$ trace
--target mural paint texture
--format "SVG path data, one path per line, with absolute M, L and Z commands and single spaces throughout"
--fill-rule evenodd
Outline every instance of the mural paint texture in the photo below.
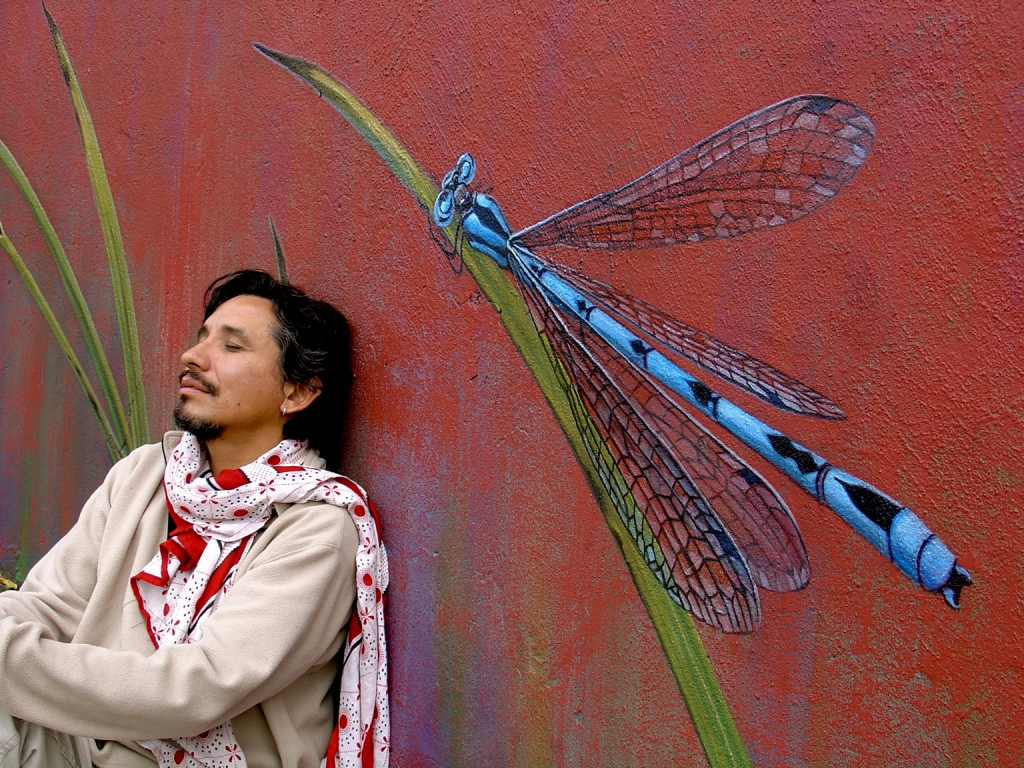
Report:
M 376 498 L 392 560 L 393 754 L 397 765 L 706 765 L 706 759 L 654 628 L 564 434 L 497 316 L 469 275 L 454 275 L 421 211 L 372 149 L 323 102 L 251 49 L 254 40 L 317 62 L 353 88 L 438 180 L 463 151 L 477 160 L 477 184 L 499 201 L 513 231 L 636 178 L 748 112 L 802 92 L 855 103 L 875 124 L 870 155 L 835 200 L 797 221 L 738 238 L 630 251 L 558 250 L 563 284 L 636 297 L 795 377 L 842 408 L 845 421 L 806 419 L 739 392 L 730 400 L 806 448 L 906 504 L 940 535 L 975 580 L 958 613 L 902 577 L 848 525 L 741 444 L 727 443 L 781 492 L 802 532 L 811 579 L 799 592 L 761 593 L 761 628 L 746 636 L 698 630 L 740 734 L 754 765 L 1014 765 L 1024 760 L 1021 629 L 1021 469 L 1024 182 L 1021 11 L 987 4 L 745 3 L 441 5 L 222 4 L 52 4 L 91 110 L 120 220 L 135 301 L 151 435 L 167 429 L 178 356 L 194 332 L 204 286 L 236 266 L 277 268 L 268 215 L 288 255 L 289 278 L 342 306 L 355 327 L 357 380 L 344 468 Z M 8 265 L 0 289 L 2 319 L 0 569 L 9 576 L 25 569 L 72 524 L 82 503 L 110 465 L 106 445 L 74 376 L 14 270 Z M 29 175 L 63 240 L 109 353 L 120 344 L 103 239 L 67 93 L 39 6 L 18 1 L 0 6 L 0 135 Z M 0 178 L 0 220 L 67 327 L 75 327 L 60 281 L 18 191 Z M 723 442 L 731 437 L 709 420 L 706 429 Z

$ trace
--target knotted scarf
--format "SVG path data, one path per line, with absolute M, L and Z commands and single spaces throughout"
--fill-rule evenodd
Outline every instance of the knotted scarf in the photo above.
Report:
M 209 476 L 199 441 L 187 431 L 166 461 L 164 488 L 173 529 L 153 560 L 130 581 L 154 646 L 200 642 L 203 624 L 231 587 L 239 564 L 250 549 L 255 534 L 268 523 L 275 503 L 325 502 L 345 509 L 355 522 L 360 538 L 356 556 L 356 603 L 342 655 L 339 714 L 325 762 L 327 768 L 380 768 L 388 765 L 390 736 L 384 627 L 384 597 L 388 584 L 387 556 L 380 539 L 376 516 L 362 489 L 347 478 L 310 465 L 319 459 L 304 441 L 286 440 L 248 465 Z M 184 764 L 209 768 L 246 768 L 246 760 L 236 740 L 229 720 L 200 735 L 140 742 L 155 755 L 161 768 L 178 768 Z

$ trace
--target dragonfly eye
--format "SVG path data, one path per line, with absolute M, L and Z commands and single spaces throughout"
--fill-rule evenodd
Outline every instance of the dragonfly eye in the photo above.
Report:
M 433 217 L 437 225 L 442 228 L 448 227 L 454 217 L 456 201 L 452 189 L 446 187 L 442 189 L 435 201 L 433 212 Z
M 456 186 L 455 179 L 456 170 L 453 169 L 446 174 L 443 179 L 441 185 L 441 190 L 447 190 L 452 189 Z
M 452 173 L 456 175 L 460 184 L 469 184 L 475 176 L 475 162 L 469 153 L 463 153 L 457 161 Z

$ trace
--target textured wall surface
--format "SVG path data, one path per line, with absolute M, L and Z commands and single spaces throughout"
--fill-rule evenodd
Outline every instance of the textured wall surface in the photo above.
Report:
M 52 1 L 92 112 L 121 220 L 135 290 L 153 436 L 168 428 L 178 356 L 195 333 L 203 289 L 212 278 L 235 267 L 274 267 L 267 217 L 274 216 L 295 281 L 344 308 L 355 328 L 357 384 L 345 469 L 368 487 L 379 506 L 392 559 L 391 634 L 394 757 L 401 766 L 495 765 L 702 766 L 706 761 L 661 648 L 618 549 L 557 423 L 492 309 L 466 274 L 454 275 L 430 234 L 428 218 L 359 136 L 315 93 L 253 51 L 253 40 L 313 60 L 349 84 L 438 178 L 467 150 L 515 229 L 630 180 L 752 110 L 798 93 L 822 93 L 852 101 L 872 115 L 879 133 L 866 165 L 833 203 L 798 223 L 730 241 L 630 253 L 548 252 L 612 285 L 640 297 L 813 385 L 843 406 L 848 420 L 833 424 L 784 414 L 740 394 L 735 399 L 812 449 L 911 506 L 944 538 L 975 578 L 958 613 L 908 581 L 831 512 L 753 458 L 791 504 L 810 554 L 813 580 L 800 593 L 763 595 L 764 622 L 752 636 L 727 636 L 702 626 L 702 636 L 752 760 L 759 766 L 998 766 L 1024 763 L 1021 422 L 1024 417 L 1024 16 L 1018 4 L 829 2 L 385 3 Z M 9 575 L 32 564 L 68 527 L 110 464 L 99 432 L 71 372 L 12 267 L 0 262 L 0 567 Z M 0 134 L 31 177 L 64 242 L 115 359 L 116 330 L 102 239 L 69 101 L 38 2 L 7 0 L 0 4 Z M 0 178 L 0 220 L 55 300 L 61 286 L 20 196 L 6 176 Z

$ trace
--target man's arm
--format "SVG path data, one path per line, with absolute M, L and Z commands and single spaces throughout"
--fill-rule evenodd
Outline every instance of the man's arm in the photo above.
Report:
M 213 727 L 279 692 L 320 660 L 348 618 L 355 595 L 354 561 L 359 534 L 346 511 L 325 505 L 312 505 L 302 514 L 278 521 L 291 526 L 272 541 L 224 597 L 218 608 L 203 625 L 203 639 L 197 643 L 162 647 L 151 656 L 55 641 L 41 625 L 0 618 L 0 706 L 11 715 L 65 732 L 110 740 L 135 740 L 194 735 Z

